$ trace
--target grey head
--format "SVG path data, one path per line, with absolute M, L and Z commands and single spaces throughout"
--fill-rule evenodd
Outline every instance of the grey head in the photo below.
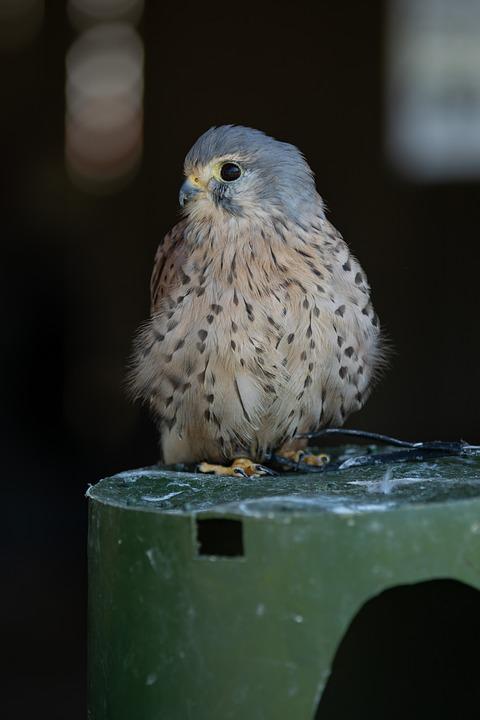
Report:
M 258 130 L 242 126 L 227 125 L 211 128 L 198 139 L 185 158 L 184 171 L 187 178 L 180 192 L 180 203 L 187 214 L 199 215 L 208 213 L 213 208 L 232 215 L 248 217 L 263 212 L 280 212 L 295 221 L 311 206 L 321 207 L 321 200 L 316 191 L 313 174 L 302 154 L 295 146 L 275 139 Z

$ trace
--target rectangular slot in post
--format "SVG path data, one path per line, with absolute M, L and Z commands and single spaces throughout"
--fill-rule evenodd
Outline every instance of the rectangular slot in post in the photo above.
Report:
M 230 557 L 244 557 L 243 532 L 243 523 L 239 520 L 220 518 L 197 519 L 196 518 L 197 551 L 199 556 Z

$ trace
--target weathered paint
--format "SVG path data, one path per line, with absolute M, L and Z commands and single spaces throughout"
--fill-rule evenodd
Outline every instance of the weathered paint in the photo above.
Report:
M 454 578 L 480 589 L 480 454 L 471 456 L 383 467 L 353 468 L 331 475 L 312 476 L 290 475 L 246 480 L 199 475 L 171 469 L 148 468 L 116 475 L 90 488 L 89 703 L 91 720 L 194 720 L 311 720 L 328 677 L 335 650 L 353 617 L 366 600 L 392 586 L 438 578 Z M 196 519 L 225 518 L 242 520 L 244 556 L 227 557 L 198 555 Z

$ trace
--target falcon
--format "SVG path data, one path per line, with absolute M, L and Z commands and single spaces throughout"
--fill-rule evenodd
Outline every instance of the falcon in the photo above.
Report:
M 255 475 L 265 471 L 262 465 L 275 453 L 291 455 L 306 445 L 294 437 L 329 426 L 341 426 L 349 415 L 363 407 L 383 358 L 379 321 L 370 299 L 370 290 L 365 273 L 325 214 L 324 204 L 315 187 L 313 173 L 299 149 L 247 127 L 228 125 L 209 129 L 195 143 L 184 160 L 185 180 L 178 195 L 183 217 L 165 237 L 156 254 L 151 282 L 151 316 L 137 336 L 131 379 L 134 394 L 148 402 L 158 424 L 163 463 L 201 463 L 200 470 L 233 475 Z

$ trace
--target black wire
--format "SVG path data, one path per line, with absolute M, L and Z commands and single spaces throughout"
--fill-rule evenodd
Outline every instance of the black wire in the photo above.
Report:
M 303 438 L 307 439 L 318 438 L 330 435 L 334 435 L 358 437 L 384 442 L 392 445 L 404 447 L 412 447 L 414 443 L 402 440 L 378 433 L 353 429 L 333 428 L 327 428 L 316 432 L 296 434 L 295 438 Z
M 461 441 L 454 441 L 450 442 L 440 441 L 416 442 L 406 441 L 379 433 L 352 429 L 332 428 L 328 428 L 312 433 L 304 433 L 296 435 L 294 439 L 315 439 L 334 435 L 363 438 L 406 449 L 400 451 L 354 456 L 342 461 L 328 463 L 321 466 L 315 466 L 299 461 L 290 460 L 278 455 L 273 455 L 272 459 L 276 464 L 305 473 L 322 473 L 336 471 L 356 466 L 386 464 L 394 462 L 421 461 L 448 455 L 463 455 L 467 450 L 480 449 L 480 446 L 473 446 Z
M 469 447 L 473 447 L 462 441 L 454 441 L 450 442 L 440 441 L 414 442 L 402 440 L 382 434 L 369 431 L 351 429 L 335 428 L 328 428 L 312 433 L 304 433 L 296 435 L 295 438 L 315 439 L 331 435 L 358 437 L 388 444 L 393 446 L 411 448 L 452 451 L 450 452 L 460 452 Z
M 272 458 L 275 464 L 282 466 L 290 470 L 293 470 L 307 474 L 319 474 L 328 473 L 360 466 L 371 466 L 383 464 L 388 464 L 396 462 L 419 461 L 431 460 L 432 458 L 445 456 L 445 454 L 452 455 L 457 455 L 457 453 L 447 453 L 443 450 L 436 450 L 430 449 L 426 450 L 409 448 L 409 449 L 391 452 L 374 454 L 353 456 L 341 461 L 334 462 L 330 462 L 320 466 L 311 465 L 300 461 L 290 460 L 281 456 L 273 455 Z

